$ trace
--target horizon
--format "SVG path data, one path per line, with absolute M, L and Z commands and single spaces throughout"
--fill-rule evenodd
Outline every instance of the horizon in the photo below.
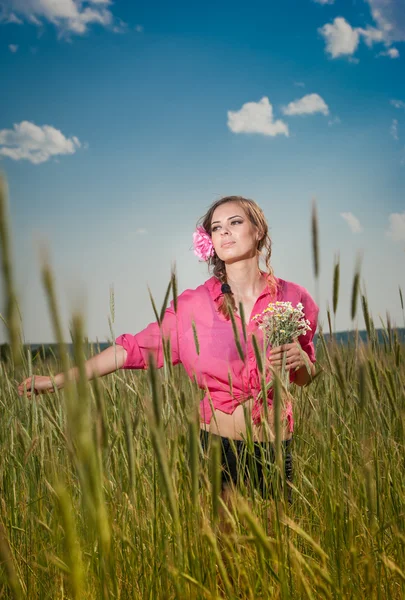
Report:
M 338 338 L 358 334 L 363 339 L 368 337 L 366 328 L 361 330 L 352 330 L 332 331 L 332 337 L 336 336 Z M 24 347 L 28 346 L 35 349 L 45 346 L 59 346 L 58 342 L 34 342 L 30 343 L 23 343 Z M 399 333 L 400 337 L 399 341 L 402 343 L 405 341 L 405 325 L 403 326 L 395 327 L 391 327 L 391 331 Z M 91 345 L 96 345 L 105 346 L 112 345 L 112 341 L 102 341 L 85 339 L 84 343 Z M 386 330 L 380 326 L 379 328 L 375 328 L 376 335 L 381 339 Z M 331 337 L 330 331 L 325 329 L 322 333 L 325 338 Z M 316 343 L 320 332 L 318 329 L 313 337 Z M 9 346 L 9 342 L 0 342 L 0 347 Z M 69 346 L 74 345 L 72 341 L 65 342 L 63 343 Z

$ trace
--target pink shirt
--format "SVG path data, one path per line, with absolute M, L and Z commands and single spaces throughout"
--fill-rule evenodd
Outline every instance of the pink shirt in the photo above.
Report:
M 194 290 L 188 289 L 178 296 L 177 314 L 174 310 L 173 301 L 167 309 L 160 328 L 156 321 L 135 335 L 125 333 L 116 339 L 116 344 L 124 347 L 128 351 L 123 369 L 147 369 L 150 353 L 159 369 L 163 366 L 164 360 L 162 337 L 170 341 L 172 363 L 177 364 L 181 362 L 189 376 L 197 381 L 200 388 L 205 390 L 206 394 L 200 403 L 200 419 L 208 424 L 212 415 L 210 400 L 215 408 L 231 415 L 238 405 L 249 398 L 256 398 L 260 390 L 260 378 L 251 339 L 253 332 L 260 345 L 263 341 L 263 336 L 253 316 L 264 311 L 270 301 L 290 301 L 294 307 L 300 302 L 303 304 L 305 316 L 310 322 L 311 330 L 297 339 L 311 361 L 315 363 L 315 352 L 313 342 L 319 309 L 306 289 L 294 283 L 277 278 L 277 298 L 271 298 L 267 287 L 257 299 L 250 316 L 246 315 L 246 325 L 247 341 L 243 339 L 241 317 L 235 316 L 245 360 L 240 359 L 234 339 L 231 321 L 218 312 L 218 306 L 222 297 L 220 281 L 216 277 L 212 277 Z M 253 422 L 259 425 L 263 412 L 263 408 L 260 401 L 254 403 L 252 414 Z M 292 408 L 290 404 L 286 406 L 286 415 L 291 432 L 293 429 Z M 192 325 L 194 321 L 199 343 L 199 354 L 197 350 Z M 268 395 L 268 405 L 272 404 L 273 392 L 270 388 Z M 290 380 L 294 381 L 294 373 L 290 372 Z

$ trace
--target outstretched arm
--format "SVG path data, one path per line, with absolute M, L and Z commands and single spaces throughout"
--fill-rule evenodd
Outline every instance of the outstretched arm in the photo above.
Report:
M 152 323 L 136 335 L 124 334 L 118 337 L 115 345 L 108 348 L 85 362 L 85 370 L 87 379 L 103 376 L 122 368 L 129 369 L 144 369 L 148 367 L 150 355 L 152 355 L 158 368 L 162 367 L 164 363 L 163 339 L 166 338 L 170 343 L 172 364 L 180 363 L 179 338 L 177 324 L 177 317 L 172 303 L 166 310 L 161 324 Z M 65 377 L 63 373 L 59 373 L 53 378 L 46 376 L 36 376 L 25 380 L 18 387 L 18 394 L 23 396 L 25 387 L 29 398 L 33 393 L 54 392 L 54 384 L 58 389 L 63 387 L 65 383 Z M 75 367 L 68 371 L 69 379 L 78 379 L 78 369 Z
M 115 371 L 123 366 L 126 360 L 127 354 L 126 349 L 121 346 L 112 346 L 87 360 L 84 365 L 86 376 L 88 380 L 106 375 Z M 28 378 L 21 383 L 18 387 L 18 394 L 23 396 L 25 388 L 27 391 L 27 396 L 31 397 L 33 393 L 54 392 L 54 382 L 58 389 L 62 388 L 65 383 L 65 377 L 64 373 L 59 373 L 52 378 L 48 376 L 36 376 Z M 78 379 L 78 368 L 74 367 L 69 370 L 67 375 L 69 379 Z

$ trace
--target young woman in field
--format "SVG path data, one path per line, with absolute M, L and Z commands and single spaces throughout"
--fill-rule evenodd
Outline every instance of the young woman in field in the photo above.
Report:
M 301 302 L 312 329 L 295 342 L 284 346 L 269 348 L 267 358 L 271 368 L 276 369 L 281 366 L 284 353 L 291 381 L 300 386 L 309 383 L 314 373 L 315 356 L 313 338 L 317 323 L 318 307 L 304 287 L 275 277 L 270 265 L 271 243 L 266 220 L 261 209 L 254 201 L 231 195 L 216 201 L 201 220 L 202 224 L 194 234 L 195 253 L 207 261 L 214 275 L 197 289 L 184 291 L 178 298 L 176 312 L 172 302 L 161 324 L 153 323 L 136 335 L 126 334 L 117 337 L 115 348 L 111 347 L 88 360 L 85 365 L 87 377 L 102 376 L 120 369 L 146 369 L 152 354 L 157 367 L 162 367 L 164 362 L 162 338 L 170 340 L 172 362 L 176 364 L 181 362 L 190 377 L 195 378 L 206 394 L 200 404 L 200 437 L 203 449 L 207 450 L 210 440 L 214 437 L 221 440 L 222 454 L 222 480 L 224 497 L 232 482 L 236 484 L 239 477 L 249 477 L 249 467 L 240 468 L 237 457 L 243 456 L 247 427 L 253 432 L 254 448 L 255 484 L 263 495 L 268 490 L 263 473 L 263 457 L 274 459 L 273 448 L 275 429 L 271 390 L 267 397 L 269 426 L 265 440 L 263 403 L 256 399 L 262 387 L 252 340 L 253 333 L 259 342 L 264 339 L 253 316 L 264 311 L 270 302 L 289 301 L 295 306 Z M 286 479 L 292 481 L 292 471 L 290 447 L 293 430 L 292 403 L 287 403 L 282 412 L 281 430 Z M 54 391 L 51 377 L 36 376 L 34 382 L 29 378 L 22 382 L 18 388 L 19 394 Z M 243 352 L 243 361 L 236 345 L 230 314 L 230 310 L 234 315 Z M 54 379 L 57 388 L 63 387 L 64 375 L 59 373 Z M 243 334 L 240 306 L 242 306 L 246 325 L 246 341 Z M 259 260 L 263 256 L 267 269 L 260 270 Z M 74 377 L 78 372 L 73 368 L 70 375 Z M 198 349 L 195 339 L 195 331 L 198 338 Z

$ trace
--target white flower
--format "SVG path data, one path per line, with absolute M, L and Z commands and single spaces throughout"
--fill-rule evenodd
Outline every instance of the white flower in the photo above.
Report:
M 291 302 L 282 302 L 278 301 L 268 305 L 264 310 L 262 314 L 256 315 L 252 318 L 258 322 L 260 329 L 264 332 L 267 343 L 273 347 L 292 342 L 300 336 L 305 334 L 307 330 L 311 330 L 310 323 L 306 318 L 303 311 L 304 307 L 302 303 L 298 303 L 296 307 L 293 307 Z

